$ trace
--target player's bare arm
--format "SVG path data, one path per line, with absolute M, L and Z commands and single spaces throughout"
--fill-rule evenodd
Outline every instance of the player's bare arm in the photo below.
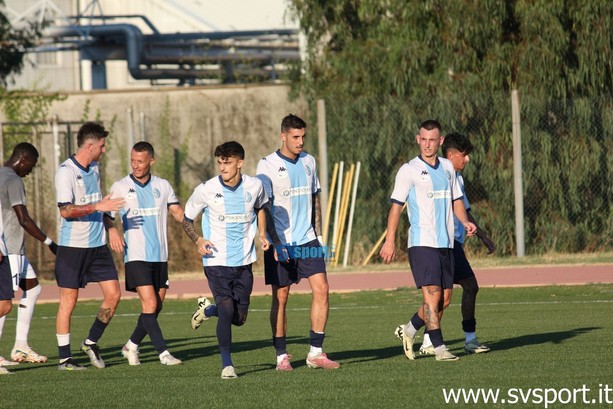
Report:
M 208 240 L 203 238 L 196 232 L 193 221 L 189 220 L 188 218 L 184 217 L 182 223 L 183 228 L 186 233 L 191 240 L 196 244 L 198 249 L 198 253 L 202 255 L 211 254 L 212 250 L 215 246 Z
M 52 252 L 56 255 L 57 248 L 57 244 L 50 239 L 36 224 L 31 218 L 25 205 L 14 205 L 13 208 L 21 226 L 26 232 L 36 239 L 42 242 L 49 247 Z
M 266 215 L 264 210 L 260 208 L 256 210 L 257 214 L 257 222 L 259 234 L 259 239 L 262 246 L 262 250 L 266 251 L 270 248 L 270 243 L 268 240 L 266 232 L 267 224 Z
M 488 254 L 494 253 L 496 249 L 496 245 L 484 231 L 480 227 L 472 215 L 470 211 L 467 211 L 468 220 L 474 224 L 476 228 L 476 235 L 488 249 Z
M 384 262 L 388 264 L 392 261 L 395 256 L 395 239 L 396 233 L 403 207 L 396 203 L 392 203 L 388 214 L 387 231 L 385 241 L 379 253 Z
M 279 237 L 274 224 L 274 220 L 272 214 L 272 206 L 270 202 L 264 204 L 262 209 L 266 218 L 266 228 L 268 235 L 271 239 L 274 247 L 274 257 L 276 261 L 285 261 L 289 260 L 289 252 L 282 244 Z
M 70 204 L 64 205 L 60 207 L 60 215 L 64 218 L 77 218 L 89 215 L 99 211 L 104 212 L 117 211 L 123 207 L 125 203 L 124 198 L 111 198 L 112 193 L 103 198 L 102 200 L 96 203 L 83 205 Z
M 171 204 L 168 208 L 169 211 L 175 220 L 180 223 L 183 223 L 184 217 L 184 211 L 183 207 L 179 204 Z
M 454 213 L 458 219 L 463 225 L 465 229 L 468 236 L 473 236 L 476 232 L 476 227 L 473 223 L 469 221 L 467 212 L 463 202 L 460 198 L 453 200 L 453 209 Z
M 322 225 L 322 221 L 321 202 L 320 195 L 316 192 L 313 196 L 313 217 L 312 224 L 316 234 L 319 238 L 323 234 Z

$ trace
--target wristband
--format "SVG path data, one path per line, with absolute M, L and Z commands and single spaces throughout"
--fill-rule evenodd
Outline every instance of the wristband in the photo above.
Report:
M 45 237 L 47 238 L 42 242 L 46 245 L 49 246 L 53 243 L 52 239 L 49 238 L 49 237 Z

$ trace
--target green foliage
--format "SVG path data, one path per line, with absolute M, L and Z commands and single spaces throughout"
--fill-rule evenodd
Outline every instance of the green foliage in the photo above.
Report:
M 34 22 L 18 28 L 12 27 L 8 19 L 1 11 L 4 7 L 4 0 L 0 0 L 0 85 L 6 85 L 10 75 L 20 73 L 24 63 L 24 59 L 27 49 L 34 46 L 37 39 L 40 37 L 42 28 L 38 23 Z
M 592 251 L 612 248 L 613 208 L 611 150 L 613 139 L 610 110 L 613 102 L 613 2 L 483 0 L 479 1 L 363 0 L 293 0 L 292 9 L 308 39 L 307 58 L 303 76 L 295 83 L 294 92 L 303 92 L 310 102 L 320 98 L 326 99 L 330 170 L 336 160 L 362 161 L 363 172 L 354 227 L 355 237 L 374 243 L 384 229 L 393 178 L 399 166 L 419 153 L 413 139 L 419 123 L 428 118 L 439 118 L 446 132 L 456 131 L 468 134 L 475 148 L 465 174 L 468 195 L 480 223 L 496 241 L 501 255 L 515 253 L 510 90 L 519 89 L 521 98 L 524 179 L 527 239 L 527 251 L 535 254 L 551 251 Z M 475 239 L 467 245 L 478 251 L 480 245 Z

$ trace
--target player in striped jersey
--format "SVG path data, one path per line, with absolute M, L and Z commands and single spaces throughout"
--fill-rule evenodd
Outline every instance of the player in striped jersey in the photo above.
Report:
M 73 361 L 70 346 L 70 331 L 71 317 L 77 302 L 79 290 L 91 282 L 98 282 L 103 294 L 103 300 L 87 338 L 81 343 L 81 350 L 89 356 L 91 364 L 98 368 L 104 368 L 105 364 L 101 357 L 97 343 L 113 316 L 121 296 L 117 272 L 109 249 L 106 244 L 106 230 L 114 225 L 108 212 L 120 210 L 124 203 L 124 198 L 111 198 L 111 194 L 102 198 L 99 171 L 97 162 L 106 150 L 105 145 L 108 133 L 101 124 L 86 121 L 80 128 L 77 135 L 77 152 L 62 163 L 56 173 L 55 181 L 57 201 L 61 217 L 60 237 L 56 258 L 55 274 L 57 283 L 60 288 L 60 299 L 56 322 L 56 332 L 59 354 L 59 370 L 82 370 L 86 368 Z
M 4 228 L 2 219 L 1 204 L 0 205 L 0 318 L 2 318 L 12 310 L 12 299 L 14 295 L 13 281 L 8 259 L 8 253 L 4 237 Z M 2 365 L 6 362 L 12 364 L 14 363 L 0 356 L 0 375 L 12 374 Z
M 264 158 L 258 163 L 257 176 L 263 181 L 266 192 L 272 202 L 272 210 L 275 229 L 282 243 L 265 253 L 265 273 L 266 283 L 272 286 L 271 324 L 273 341 L 277 357 L 276 371 L 292 371 L 290 357 L 286 348 L 286 332 L 287 328 L 286 307 L 291 284 L 297 283 L 303 278 L 308 279 L 313 295 L 311 310 L 310 350 L 306 358 L 307 367 L 314 368 L 335 369 L 341 366 L 327 357 L 322 348 L 329 309 L 329 289 L 321 240 L 322 229 L 320 200 L 319 196 L 320 186 L 316 170 L 315 158 L 302 150 L 306 135 L 306 124 L 300 117 L 290 114 L 282 119 L 280 136 L 282 145 L 280 149 Z
M 438 149 L 442 140 L 440 123 L 431 119 L 421 124 L 416 140 L 420 147 L 420 155 L 402 166 L 396 176 L 394 190 L 391 196 L 392 202 L 388 217 L 386 239 L 379 254 L 387 264 L 395 257 L 395 238 L 399 220 L 405 201 L 408 205 L 409 230 L 408 237 L 409 260 L 415 283 L 422 291 L 424 302 L 406 326 L 397 328 L 397 335 L 402 338 L 405 355 L 410 359 L 414 359 L 413 343 L 417 330 L 425 325 L 430 335 L 435 351 L 436 361 L 450 361 L 459 359 L 450 353 L 444 343 L 440 326 L 440 322 L 445 300 L 450 300 L 453 287 L 453 247 L 454 227 L 453 212 L 457 216 L 469 235 L 474 235 L 476 227 L 468 220 L 461 193 L 452 163 L 446 159 L 438 157 Z
M 476 299 L 479 288 L 474 272 L 467 259 L 463 248 L 465 237 L 465 228 L 454 216 L 454 245 L 453 249 L 454 259 L 454 282 L 462 287 L 462 293 L 461 310 L 463 319 L 462 324 L 465 335 L 465 352 L 470 353 L 482 353 L 489 352 L 489 347 L 480 343 L 476 336 L 476 326 L 475 311 Z M 472 145 L 467 137 L 458 133 L 452 133 L 445 136 L 442 146 L 443 156 L 450 160 L 457 172 L 458 180 L 463 196 L 464 205 L 467 211 L 468 218 L 476 227 L 476 235 L 488 249 L 488 254 L 493 253 L 496 248 L 495 244 L 479 226 L 470 212 L 470 206 L 465 192 L 463 179 L 461 174 L 469 160 L 469 155 L 472 150 Z M 432 354 L 433 350 L 428 334 L 426 332 L 422 345 L 419 350 L 422 355 Z
M 266 236 L 266 213 L 263 209 L 268 200 L 260 179 L 241 174 L 245 153 L 243 148 L 238 142 L 230 141 L 217 146 L 214 153 L 217 160 L 220 175 L 198 185 L 186 204 L 183 226 L 187 234 L 196 244 L 204 266 L 204 272 L 216 304 L 200 303 L 192 318 L 192 327 L 197 328 L 202 321 L 212 316 L 218 316 L 217 335 L 222 363 L 222 379 L 231 379 L 237 377 L 231 355 L 232 334 L 231 325 L 242 326 L 246 321 L 253 284 L 252 264 L 256 259 L 254 240 L 257 234 L 263 249 L 267 250 L 270 244 Z M 202 237 L 194 230 L 194 222 L 200 214 L 202 218 Z
M 148 142 L 142 141 L 135 144 L 132 149 L 130 162 L 132 173 L 111 185 L 112 195 L 125 198 L 125 203 L 119 212 L 121 218 L 124 237 L 114 227 L 109 229 L 109 242 L 112 249 L 119 253 L 124 252 L 125 270 L 125 290 L 138 292 L 142 310 L 133 333 L 122 349 L 122 355 L 127 358 L 130 365 L 140 365 L 138 346 L 144 338 L 148 334 L 159 356 L 160 362 L 164 365 L 178 365 L 182 362 L 170 354 L 157 319 L 162 307 L 168 286 L 168 263 L 167 224 L 169 211 L 177 222 L 182 223 L 184 212 L 169 182 L 151 174 L 151 167 L 155 161 L 154 147 Z M 116 212 L 112 212 L 111 216 L 115 218 Z

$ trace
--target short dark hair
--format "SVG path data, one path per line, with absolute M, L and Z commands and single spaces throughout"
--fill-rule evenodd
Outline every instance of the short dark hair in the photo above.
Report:
M 139 141 L 134 145 L 132 149 L 137 152 L 147 152 L 152 156 L 150 157 L 154 157 L 154 149 L 152 145 L 148 142 L 144 141 Z
M 94 139 L 98 141 L 103 138 L 107 138 L 109 133 L 107 132 L 102 124 L 95 122 L 85 122 L 80 128 L 77 135 L 77 146 L 80 147 L 84 144 L 86 140 L 90 139 Z
M 429 131 L 436 129 L 440 132 L 442 132 L 442 128 L 439 122 L 435 120 L 431 119 L 425 121 L 421 124 L 419 129 L 423 128 Z
M 307 127 L 307 125 L 305 121 L 299 117 L 290 113 L 284 117 L 281 123 L 281 132 L 285 133 L 291 129 L 303 129 Z
M 245 153 L 244 149 L 241 144 L 235 141 L 230 141 L 219 145 L 215 148 L 214 155 L 216 157 L 224 158 L 237 157 L 244 161 Z
M 16 159 L 21 156 L 29 157 L 33 159 L 39 159 L 39 153 L 37 149 L 31 144 L 27 142 L 21 142 L 14 147 L 10 160 Z
M 445 136 L 443 141 L 442 148 L 443 156 L 446 157 L 447 153 L 450 149 L 454 149 L 464 154 L 468 154 L 472 151 L 473 147 L 469 139 L 464 135 L 454 132 Z

